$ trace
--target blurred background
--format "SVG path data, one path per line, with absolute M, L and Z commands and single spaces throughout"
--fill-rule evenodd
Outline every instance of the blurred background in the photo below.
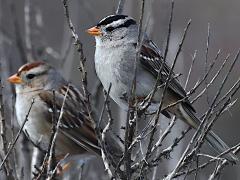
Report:
M 76 85 L 80 87 L 79 58 L 75 48 L 72 43 L 69 29 L 66 23 L 62 2 L 58 0 L 53 0 L 49 1 L 43 0 L 0 0 L 0 48 L 1 76 L 3 84 L 4 100 L 8 112 L 12 112 L 12 99 L 13 91 L 11 86 L 7 83 L 6 78 L 11 74 L 16 72 L 19 66 L 27 62 L 26 57 L 23 56 L 22 50 L 19 46 L 19 42 L 22 42 L 27 53 L 34 58 L 45 60 L 59 69 L 66 79 L 71 81 Z M 168 59 L 170 63 L 176 52 L 177 47 L 184 29 L 189 19 L 193 20 L 180 57 L 177 63 L 176 72 L 184 74 L 180 77 L 180 81 L 184 84 L 194 51 L 197 50 L 196 62 L 193 68 L 193 73 L 191 77 L 187 88 L 188 90 L 201 78 L 205 71 L 205 56 L 208 28 L 208 24 L 210 24 L 210 38 L 208 60 L 208 65 L 212 62 L 218 50 L 221 49 L 221 54 L 216 67 L 219 67 L 229 52 L 232 59 L 240 46 L 240 12 L 239 10 L 240 2 L 236 0 L 204 0 L 200 1 L 186 0 L 178 0 L 175 3 L 170 50 Z M 86 29 L 94 25 L 101 19 L 106 16 L 115 12 L 118 2 L 119 1 L 105 0 L 98 1 L 94 0 L 70 0 L 69 5 L 70 15 L 78 35 L 84 46 L 84 52 L 87 59 L 88 81 L 89 89 L 96 98 L 96 109 L 102 108 L 102 99 L 101 94 L 96 94 L 99 83 L 96 77 L 94 69 L 94 54 L 95 42 L 93 37 L 88 36 L 85 32 Z M 145 15 L 150 17 L 149 25 L 147 31 L 152 40 L 161 48 L 164 49 L 166 42 L 169 18 L 171 6 L 171 2 L 167 0 L 148 0 L 146 3 Z M 215 132 L 225 141 L 230 145 L 234 145 L 240 142 L 239 127 L 240 127 L 239 114 L 239 110 L 240 102 L 237 102 L 230 111 L 224 114 L 217 122 L 214 127 Z M 206 111 L 208 107 L 207 98 L 211 99 L 214 95 L 221 82 L 221 78 L 225 74 L 223 73 L 217 82 L 211 87 L 206 95 L 194 104 L 199 116 Z M 128 0 L 124 7 L 124 13 L 139 19 L 139 1 L 133 0 Z M 240 179 L 240 165 L 226 167 L 221 177 L 223 179 L 231 179 L 235 180 Z M 181 145 L 172 157 L 172 160 L 164 167 L 165 173 L 171 171 L 184 146 L 185 145 Z M 240 63 L 237 62 L 230 79 L 226 86 L 225 90 L 233 84 L 240 76 Z M 120 111 L 115 103 L 111 102 L 115 119 L 124 117 L 125 113 Z M 27 142 L 22 138 L 21 143 L 18 144 L 17 148 L 25 149 L 26 152 L 31 151 L 31 145 L 27 146 Z M 8 128 L 11 128 L 12 113 L 6 113 Z M 209 175 L 209 171 L 204 171 L 198 179 L 206 179 Z M 175 131 L 180 133 L 185 125 L 180 122 Z M 22 161 L 26 161 L 26 165 L 30 161 L 31 157 L 24 157 Z M 19 126 L 14 120 L 14 128 L 17 130 Z M 164 120 L 163 125 L 168 123 L 168 120 Z M 238 92 L 235 98 L 240 95 Z M 25 15 L 29 13 L 29 17 Z

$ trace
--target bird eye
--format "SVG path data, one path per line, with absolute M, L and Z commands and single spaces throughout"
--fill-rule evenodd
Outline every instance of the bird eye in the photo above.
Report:
M 27 74 L 26 78 L 27 76 L 27 79 L 32 79 L 36 76 L 33 74 Z
M 113 27 L 107 27 L 106 30 L 107 31 L 111 32 L 112 31 L 116 28 Z

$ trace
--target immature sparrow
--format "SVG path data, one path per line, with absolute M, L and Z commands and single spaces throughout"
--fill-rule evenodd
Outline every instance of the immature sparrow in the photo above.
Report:
M 127 109 L 128 105 L 127 100 L 130 94 L 134 75 L 134 66 L 136 54 L 136 49 L 138 38 L 138 26 L 135 20 L 128 16 L 124 15 L 110 15 L 101 20 L 97 25 L 87 30 L 88 34 L 95 36 L 96 43 L 95 58 L 95 66 L 96 72 L 104 88 L 108 89 L 110 84 L 112 84 L 110 95 L 113 100 L 123 109 Z M 154 43 L 145 36 L 140 51 L 140 56 L 137 61 L 136 84 L 136 95 L 139 100 L 146 98 L 153 89 L 155 84 L 157 75 L 163 61 L 160 51 Z M 195 115 L 195 111 L 188 100 L 186 100 L 170 108 L 162 113 L 169 117 L 169 113 L 174 115 L 196 129 L 200 125 L 200 120 Z M 173 74 L 163 103 L 163 108 L 173 103 L 186 97 L 186 93 Z M 213 149 L 219 153 L 221 153 L 229 149 L 229 148 L 214 132 L 210 131 L 207 136 L 206 139 Z M 156 93 L 151 104 L 150 109 L 156 110 L 161 99 L 161 95 L 164 88 L 160 88 Z M 169 65 L 164 64 L 161 76 L 160 83 L 163 84 L 166 80 L 170 71 Z M 236 161 L 237 157 L 232 153 L 228 153 L 227 158 L 232 161 Z
M 54 108 L 57 115 L 56 121 L 63 103 L 64 97 L 67 93 L 66 99 L 63 108 L 63 115 L 61 121 L 60 130 L 56 142 L 55 152 L 58 157 L 68 153 L 75 154 L 88 152 L 100 155 L 100 150 L 94 130 L 93 125 L 89 118 L 84 102 L 84 98 L 80 91 L 75 87 L 67 82 L 55 69 L 45 62 L 38 61 L 21 66 L 17 73 L 8 78 L 8 81 L 15 84 L 16 94 L 16 102 L 15 106 L 17 119 L 20 126 L 22 125 L 24 121 L 33 99 L 35 100 L 26 123 L 23 130 L 30 139 L 36 144 L 40 142 L 39 146 L 44 150 L 48 149 L 50 139 L 52 132 L 51 132 L 53 120 L 53 116 Z

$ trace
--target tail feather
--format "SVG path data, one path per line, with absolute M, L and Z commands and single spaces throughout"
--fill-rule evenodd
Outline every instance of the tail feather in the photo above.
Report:
M 225 152 L 225 151 L 229 150 L 230 147 L 219 137 L 212 131 L 211 131 L 207 134 L 206 139 L 208 143 L 216 152 L 220 154 L 221 153 Z M 229 153 L 223 156 L 225 158 L 232 162 L 234 162 L 238 161 L 238 157 L 232 152 L 229 152 Z
M 211 131 L 207 134 L 206 139 L 207 141 L 210 146 L 216 152 L 220 154 L 226 151 L 230 148 L 223 140 L 212 131 Z M 181 115 L 184 119 L 185 122 L 190 125 L 194 128 L 196 129 L 200 124 L 201 122 L 194 114 L 189 108 L 181 104 L 180 107 Z M 238 161 L 238 157 L 232 152 L 229 152 L 229 153 L 223 156 L 223 157 L 232 162 L 234 162 Z

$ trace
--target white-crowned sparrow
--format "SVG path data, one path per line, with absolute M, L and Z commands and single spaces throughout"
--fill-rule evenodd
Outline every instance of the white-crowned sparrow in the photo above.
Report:
M 112 85 L 110 95 L 113 100 L 121 107 L 126 110 L 128 106 L 127 98 L 130 94 L 134 75 L 134 66 L 136 54 L 136 47 L 138 39 L 138 26 L 135 20 L 128 16 L 124 15 L 110 15 L 101 20 L 97 25 L 87 30 L 88 34 L 95 36 L 96 43 L 95 56 L 95 68 L 98 76 L 105 89 L 109 88 L 110 82 Z M 163 61 L 160 51 L 154 43 L 145 36 L 140 51 L 140 56 L 137 61 L 136 86 L 136 95 L 139 100 L 146 98 L 153 89 L 155 84 L 157 75 Z M 195 111 L 188 100 L 186 100 L 166 110 L 163 114 L 169 116 L 169 113 L 174 115 L 196 129 L 200 125 L 200 120 L 195 115 Z M 166 106 L 186 97 L 186 93 L 176 78 L 172 78 L 168 87 L 166 95 L 163 104 L 163 108 Z M 229 149 L 229 148 L 214 132 L 210 131 L 206 138 L 208 142 L 215 151 L 221 153 Z M 164 88 L 160 88 L 155 95 L 152 102 L 151 109 L 156 109 L 159 102 Z M 165 63 L 161 75 L 160 83 L 166 82 L 170 69 Z M 236 161 L 237 157 L 233 153 L 229 153 L 227 157 L 229 160 Z
M 84 102 L 84 98 L 80 91 L 75 87 L 67 82 L 55 69 L 45 62 L 38 61 L 21 66 L 17 73 L 8 78 L 8 81 L 15 84 L 16 94 L 16 102 L 15 106 L 17 119 L 21 127 L 24 121 L 31 104 L 33 97 L 35 100 L 26 123 L 23 129 L 32 142 L 36 144 L 41 140 L 39 145 L 43 150 L 47 150 L 52 132 L 51 131 L 53 119 L 53 114 L 54 108 L 57 115 L 58 115 L 63 104 L 63 100 L 66 93 L 68 90 L 64 106 L 63 115 L 61 121 L 60 130 L 57 138 L 55 151 L 57 156 L 61 156 L 68 153 L 72 154 L 76 154 L 88 152 L 100 155 L 100 149 L 98 146 L 98 142 L 93 127 L 93 125 L 89 118 Z M 53 96 L 53 89 L 55 93 Z

